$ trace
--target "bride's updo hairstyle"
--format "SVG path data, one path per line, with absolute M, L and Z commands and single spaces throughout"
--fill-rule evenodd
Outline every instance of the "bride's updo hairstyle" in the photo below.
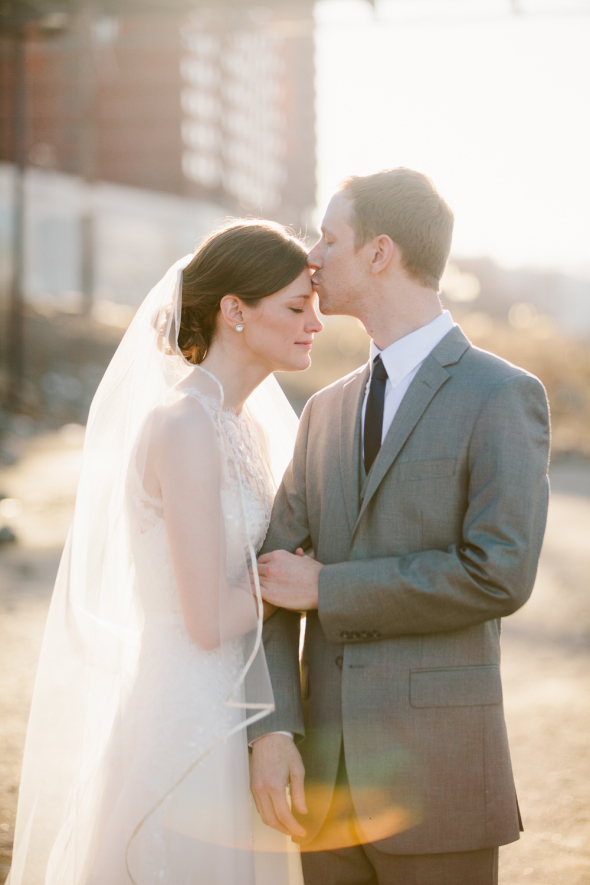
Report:
M 197 365 L 203 361 L 212 342 L 222 298 L 227 295 L 235 295 L 248 304 L 254 305 L 263 299 L 278 292 L 294 281 L 307 268 L 307 253 L 303 244 L 280 225 L 265 221 L 240 221 L 232 223 L 209 236 L 198 248 L 191 262 L 183 271 L 181 319 L 178 344 L 186 360 Z

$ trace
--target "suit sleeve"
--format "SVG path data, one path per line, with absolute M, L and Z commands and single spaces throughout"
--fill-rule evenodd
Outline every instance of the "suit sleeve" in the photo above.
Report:
M 275 709 L 273 713 L 252 725 L 248 731 L 248 742 L 271 732 L 291 731 L 297 739 L 304 736 L 304 731 L 300 683 L 299 661 L 300 613 L 280 609 L 265 622 L 263 630 L 263 641 L 274 697 Z M 287 469 L 274 502 L 270 525 L 261 553 L 267 553 L 277 549 L 283 549 L 293 552 L 299 547 L 307 548 L 311 545 L 307 513 L 306 474 L 307 442 L 312 401 L 309 400 L 302 414 L 292 462 Z
M 532 591 L 546 523 L 548 500 L 549 415 L 545 392 L 538 379 L 521 373 L 505 380 L 492 392 L 479 413 L 470 439 L 468 498 L 460 542 L 445 551 L 427 550 L 403 556 L 351 561 L 326 566 L 320 571 L 319 618 L 329 642 L 380 640 L 406 635 L 458 630 L 488 620 L 510 615 L 526 602 Z

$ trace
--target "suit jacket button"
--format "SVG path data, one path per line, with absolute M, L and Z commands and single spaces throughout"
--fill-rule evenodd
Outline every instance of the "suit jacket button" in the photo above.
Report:
M 335 663 L 336 665 L 341 671 L 343 667 L 343 658 L 342 656 L 338 656 L 337 658 L 336 656 Z

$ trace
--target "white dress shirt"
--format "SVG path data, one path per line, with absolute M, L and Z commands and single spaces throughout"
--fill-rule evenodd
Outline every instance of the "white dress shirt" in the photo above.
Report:
M 370 351 L 371 368 L 376 355 L 380 355 L 388 376 L 385 389 L 382 435 L 383 442 L 406 392 L 426 358 L 455 325 L 450 313 L 445 310 L 442 314 L 428 324 L 394 342 L 382 351 L 371 340 Z M 364 429 L 365 415 L 371 378 L 368 380 L 362 410 L 362 430 L 364 442 Z
M 425 359 L 455 325 L 449 311 L 446 311 L 428 324 L 400 339 L 381 351 L 377 347 L 372 340 L 370 347 L 370 356 L 371 368 L 376 357 L 379 353 L 388 375 L 385 391 L 382 437 L 383 442 L 403 398 Z M 362 423 L 363 441 L 365 415 L 370 382 L 370 377 L 366 387 L 362 411 Z M 279 731 L 274 733 L 295 737 L 291 732 Z

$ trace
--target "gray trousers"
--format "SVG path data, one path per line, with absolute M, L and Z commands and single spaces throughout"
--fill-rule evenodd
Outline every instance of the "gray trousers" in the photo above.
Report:
M 314 841 L 307 845 L 302 853 L 302 862 L 305 885 L 498 885 L 498 847 L 466 852 L 420 855 L 398 855 L 382 852 L 370 843 L 327 850 L 314 850 L 314 845 L 322 845 L 324 831 L 329 827 L 336 813 L 341 821 L 343 810 L 343 796 L 350 815 L 350 827 L 354 827 L 354 809 L 348 785 L 344 755 L 341 751 L 337 778 L 338 810 L 331 806 L 324 826 Z

